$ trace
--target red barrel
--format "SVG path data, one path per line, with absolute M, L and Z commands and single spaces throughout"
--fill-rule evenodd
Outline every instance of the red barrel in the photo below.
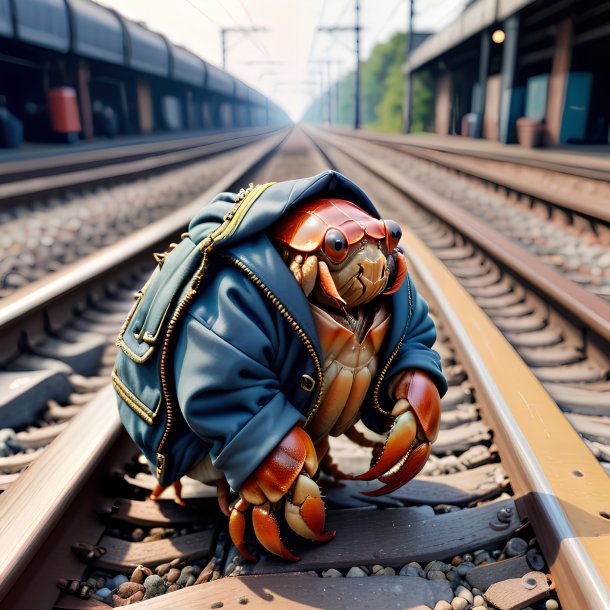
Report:
M 54 132 L 61 133 L 72 133 L 81 131 L 81 126 L 76 91 L 70 87 L 58 87 L 47 90 L 47 103 L 51 127 Z

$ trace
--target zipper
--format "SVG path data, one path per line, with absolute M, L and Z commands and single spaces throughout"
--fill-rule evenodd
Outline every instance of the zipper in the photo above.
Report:
M 321 404 L 323 383 L 323 372 L 319 357 L 312 342 L 294 318 L 273 292 L 265 285 L 261 279 L 240 260 L 232 256 L 227 255 L 227 258 L 248 276 L 248 277 L 264 294 L 269 299 L 273 305 L 289 323 L 304 344 L 315 364 L 319 388 L 315 403 L 311 408 L 306 418 L 305 427 L 310 422 L 317 412 Z
M 383 380 L 392 362 L 400 350 L 406 337 L 412 316 L 412 293 L 411 284 L 407 278 L 408 286 L 409 316 L 406 328 L 404 333 L 394 349 L 390 355 L 376 381 L 373 391 L 373 405 L 374 409 L 387 416 L 391 416 L 391 412 L 386 411 L 381 407 L 379 399 L 379 393 L 381 386 Z
M 276 183 L 269 182 L 252 188 L 242 200 L 238 199 L 224 219 L 223 223 L 204 239 L 199 248 L 203 255 L 203 260 L 193 279 L 190 289 L 178 305 L 168 325 L 162 350 L 159 366 L 159 371 L 162 391 L 166 409 L 167 419 L 162 437 L 156 451 L 157 461 L 156 470 L 157 478 L 160 480 L 167 462 L 166 457 L 162 452 L 167 442 L 173 423 L 174 400 L 168 375 L 167 364 L 172 336 L 182 316 L 196 295 L 202 279 L 207 268 L 209 255 L 212 251 L 216 242 L 232 235 L 243 218 L 254 202 L 267 188 Z

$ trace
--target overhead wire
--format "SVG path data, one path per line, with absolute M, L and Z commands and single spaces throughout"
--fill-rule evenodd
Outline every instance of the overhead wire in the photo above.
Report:
M 217 27 L 222 30 L 220 24 L 198 6 L 191 0 L 185 0 L 190 6 L 196 10 L 205 17 Z

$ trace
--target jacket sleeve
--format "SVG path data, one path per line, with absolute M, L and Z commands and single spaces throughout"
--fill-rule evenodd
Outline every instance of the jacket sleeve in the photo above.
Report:
M 404 339 L 398 353 L 392 362 L 380 388 L 379 397 L 381 407 L 389 413 L 394 405 L 394 401 L 389 392 L 392 380 L 399 374 L 408 369 L 418 369 L 428 374 L 436 386 L 441 397 L 447 392 L 447 383 L 442 371 L 440 356 L 432 347 L 436 339 L 436 329 L 433 321 L 429 315 L 429 309 L 425 300 L 417 291 L 409 275 L 407 279 L 411 298 L 411 314 L 406 322 L 407 326 Z M 382 434 L 387 431 L 389 417 L 373 409 L 369 409 L 362 417 L 363 422 L 369 429 Z
M 435 384 L 442 398 L 447 390 L 447 383 L 442 371 L 440 356 L 432 347 L 436 340 L 436 328 L 432 319 L 429 314 L 429 308 L 427 302 L 417 291 L 410 277 L 408 277 L 411 294 L 412 310 L 411 317 L 408 323 L 406 335 L 399 352 L 390 367 L 384 389 L 386 394 L 394 376 L 408 369 L 417 369 L 427 373 Z
M 281 336 L 279 314 L 272 309 L 260 291 L 236 269 L 218 275 L 191 307 L 177 341 L 174 360 L 177 398 L 186 421 L 196 434 L 212 445 L 210 456 L 215 467 L 224 472 L 231 487 L 236 490 L 293 426 L 305 418 L 281 393 L 279 381 L 275 372 Z

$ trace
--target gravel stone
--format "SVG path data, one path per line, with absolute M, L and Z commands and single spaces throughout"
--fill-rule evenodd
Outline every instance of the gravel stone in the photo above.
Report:
M 133 542 L 141 542 L 144 538 L 145 537 L 144 532 L 141 528 L 135 528 L 132 533 L 131 537 Z
M 145 594 L 144 599 L 149 599 L 164 594 L 166 591 L 166 585 L 163 579 L 157 574 L 152 575 L 147 577 L 144 582 L 144 586 L 146 591 Z
M 348 572 L 347 571 L 346 577 L 350 578 L 357 577 L 366 577 L 367 575 L 362 569 L 356 566 L 352 566 Z
M 434 610 L 452 610 L 452 607 L 450 603 L 444 600 L 441 600 L 434 606 Z
M 150 568 L 140 565 L 135 568 L 133 572 L 130 580 L 135 583 L 142 584 L 148 575 L 149 577 L 153 573 Z
M 509 557 L 514 557 L 524 555 L 528 549 L 528 545 L 526 541 L 518 537 L 513 538 L 509 539 L 503 552 Z
M 139 591 L 145 592 L 145 587 L 141 584 L 133 582 L 127 582 L 122 584 L 116 589 L 115 594 L 124 599 L 131 597 L 135 593 Z
M 110 589 L 107 587 L 103 587 L 96 591 L 96 594 L 102 599 L 106 598 L 107 597 L 112 593 Z
M 469 605 L 468 601 L 465 599 L 461 597 L 456 597 L 451 601 L 451 606 L 452 610 L 466 610 L 466 609 Z
M 457 572 L 459 576 L 464 577 L 471 569 L 475 567 L 474 564 L 468 561 L 464 561 L 464 562 L 457 566 L 456 571 Z
M 429 562 L 424 569 L 424 571 L 427 575 L 429 571 L 434 570 L 445 572 L 449 570 L 449 566 L 443 562 L 438 560 L 434 560 Z
M 181 575 L 181 571 L 177 568 L 173 567 L 169 571 L 165 576 L 165 580 L 168 584 L 172 584 L 177 581 L 180 575 Z
M 439 570 L 430 570 L 427 575 L 428 580 L 446 580 L 446 578 L 445 573 Z
M 409 565 L 404 565 L 399 572 L 399 575 L 413 577 L 425 577 L 424 571 L 420 568 L 416 568 Z
M 170 563 L 163 563 L 165 564 L 161 564 L 155 569 L 155 573 L 160 576 L 163 576 L 167 574 L 171 568 L 171 567 Z
M 327 578 L 331 578 L 342 577 L 342 573 L 337 570 L 332 568 L 322 572 L 322 577 Z
M 546 602 L 546 610 L 557 610 L 559 609 L 559 605 L 557 601 L 553 599 L 548 599 Z
M 482 606 L 487 607 L 487 603 L 486 601 L 482 595 L 474 595 L 473 605 L 478 606 Z
M 169 586 L 166 592 L 166 593 L 170 593 L 178 590 L 181 588 L 178 584 L 174 583 Z
M 474 600 L 472 593 L 470 590 L 463 586 L 461 586 L 456 589 L 456 596 L 464 598 L 468 603 L 472 604 Z

